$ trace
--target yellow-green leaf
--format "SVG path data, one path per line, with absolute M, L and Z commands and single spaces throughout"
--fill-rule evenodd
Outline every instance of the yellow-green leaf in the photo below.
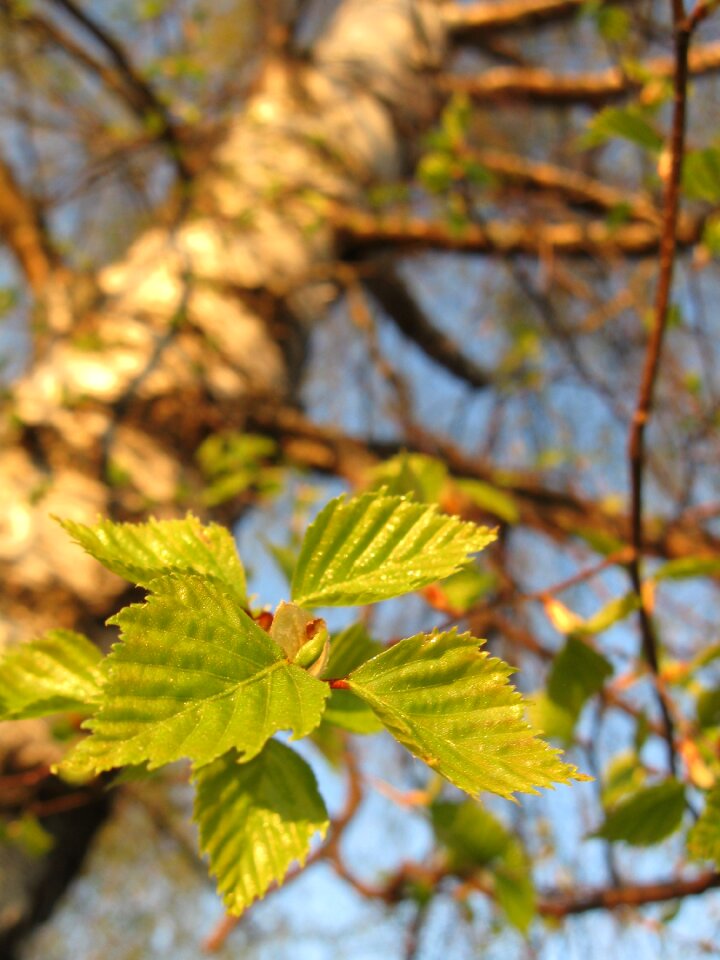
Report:
M 583 778 L 572 765 L 561 762 L 559 752 L 540 740 L 525 718 L 525 706 L 519 693 L 507 682 L 512 668 L 481 650 L 482 640 L 453 632 L 417 636 L 403 640 L 358 668 L 349 676 L 349 688 L 369 704 L 386 727 L 409 750 L 457 786 L 474 796 L 486 790 L 509 798 L 514 791 L 535 793 L 537 788 Z
M 121 640 L 101 666 L 105 681 L 99 712 L 86 723 L 93 735 L 81 742 L 62 767 L 67 771 L 98 771 L 147 761 L 150 769 L 183 757 L 205 764 L 234 747 L 250 760 L 277 730 L 291 730 L 296 738 L 308 735 L 320 722 L 329 687 L 286 659 L 277 644 L 238 606 L 236 599 L 215 581 L 186 575 L 158 579 L 146 603 L 125 608 L 111 622 L 121 627 Z
M 302 606 L 354 605 L 372 603 L 416 590 L 459 569 L 471 554 L 481 550 L 496 538 L 495 531 L 438 512 L 437 507 L 371 491 L 352 500 L 341 497 L 331 501 L 321 512 L 307 531 L 295 569 L 292 586 L 293 601 Z
M 275 740 L 270 740 L 259 755 L 247 763 L 241 763 L 233 750 L 199 769 L 195 775 L 196 792 L 194 819 L 199 827 L 201 851 L 208 855 L 210 870 L 217 878 L 218 889 L 229 912 L 238 916 L 254 901 L 262 897 L 273 883 L 281 883 L 294 860 L 302 864 L 306 859 L 313 836 L 318 833 L 324 835 L 328 826 L 327 814 L 311 768 L 295 752 Z
M 204 525 L 191 514 L 180 520 L 153 520 L 146 524 L 115 523 L 109 520 L 102 520 L 93 527 L 68 520 L 61 521 L 62 526 L 88 553 L 113 572 L 133 583 L 147 587 L 159 576 L 175 572 L 195 573 L 213 578 L 224 584 L 243 605 L 247 605 L 245 573 L 237 555 L 233 538 L 227 529 L 216 524 Z
M 0 719 L 17 719 L 41 716 L 66 711 L 87 711 L 99 697 L 99 664 L 102 656 L 96 646 L 83 635 L 71 630 L 50 630 L 44 635 L 13 648 L 0 662 Z

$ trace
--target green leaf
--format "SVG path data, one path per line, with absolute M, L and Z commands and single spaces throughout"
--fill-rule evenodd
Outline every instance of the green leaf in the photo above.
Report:
M 372 639 L 362 623 L 357 623 L 345 629 L 333 637 L 331 643 L 330 656 L 322 675 L 326 678 L 338 679 L 347 677 L 352 671 L 374 656 L 381 652 L 382 648 L 380 644 Z
M 612 841 L 623 841 L 634 846 L 648 846 L 658 843 L 676 831 L 681 823 L 685 807 L 685 789 L 683 784 L 674 779 L 669 779 L 661 783 L 643 789 L 620 802 L 615 808 L 608 813 L 603 825 L 592 835 Z
M 613 669 L 608 660 L 577 637 L 570 636 L 561 650 L 555 657 L 548 677 L 547 692 L 550 699 L 568 712 L 575 722 L 586 701 L 602 688 L 607 678 L 612 675 Z
M 10 651 L 0 663 L 0 719 L 19 719 L 42 716 L 65 711 L 85 711 L 99 698 L 99 666 L 102 657 L 96 646 L 83 635 L 67 630 L 51 630 L 41 637 L 22 644 Z
M 449 609 L 461 613 L 465 612 L 491 591 L 497 584 L 497 577 L 493 572 L 487 569 L 482 569 L 473 563 L 463 567 L 456 573 L 440 582 L 440 589 Z
M 470 555 L 481 550 L 496 538 L 495 531 L 439 513 L 434 505 L 420 504 L 401 498 L 371 492 L 350 500 L 340 497 L 330 502 L 321 512 L 306 533 L 293 577 L 292 597 L 301 606 L 357 605 L 377 602 L 416 590 L 459 569 Z
M 369 706 L 349 690 L 337 689 L 332 691 L 323 719 L 332 724 L 353 733 L 363 735 L 375 734 L 383 730 L 383 725 Z
M 634 793 L 643 787 L 646 779 L 646 772 L 639 760 L 638 753 L 634 750 L 618 753 L 611 759 L 603 773 L 603 778 L 601 798 L 603 806 L 607 808 L 614 808 L 621 798 Z
M 698 694 L 696 704 L 696 716 L 698 724 L 701 729 L 706 729 L 720 725 L 720 689 L 716 688 L 702 688 Z
M 720 785 L 716 785 L 707 796 L 705 808 L 700 816 L 689 832 L 688 837 L 688 851 L 694 859 L 712 860 L 720 867 Z
M 596 15 L 598 28 L 601 35 L 607 41 L 616 43 L 625 40 L 629 34 L 631 23 L 630 17 L 626 10 L 616 6 L 602 5 Z
M 219 891 L 229 912 L 238 916 L 254 901 L 262 897 L 273 883 L 281 883 L 294 860 L 304 864 L 312 837 L 319 832 L 324 835 L 328 826 L 327 813 L 311 769 L 295 752 L 275 740 L 270 740 L 259 755 L 247 763 L 239 762 L 235 752 L 227 753 L 199 770 L 194 777 L 197 790 L 194 808 L 194 819 L 199 827 L 201 851 L 209 856 L 210 870 L 217 878 Z
M 430 808 L 433 828 L 437 838 L 447 849 L 453 869 L 459 870 L 486 865 L 503 855 L 512 837 L 503 824 L 492 814 L 476 802 L 466 800 L 461 802 L 435 801 Z
M 439 194 L 447 192 L 453 184 L 455 177 L 455 161 L 450 154 L 438 151 L 425 154 L 419 161 L 417 169 L 417 176 L 420 182 L 430 193 Z
M 25 813 L 21 817 L 5 822 L 0 822 L 0 843 L 9 843 L 21 849 L 29 856 L 35 858 L 43 857 L 51 851 L 55 844 L 55 838 L 33 814 Z
M 146 603 L 125 608 L 111 622 L 121 627 L 121 640 L 102 664 L 105 683 L 100 710 L 86 725 L 93 733 L 72 752 L 61 769 L 65 771 L 101 770 L 148 761 L 149 770 L 185 756 L 203 764 L 236 747 L 249 761 L 277 730 L 292 730 L 296 739 L 308 734 L 319 724 L 329 691 L 327 686 L 284 658 L 281 649 L 238 605 L 236 600 L 218 582 L 184 574 L 156 580 Z
M 297 559 L 298 549 L 295 544 L 283 545 L 273 543 L 263 537 L 259 538 L 270 555 L 279 571 L 283 574 L 289 584 L 292 580 L 293 574 Z
M 705 200 L 714 203 L 720 199 L 720 150 L 710 147 L 704 149 L 688 151 L 684 156 L 682 173 L 683 179 L 683 188 L 687 196 L 691 199 Z
M 658 581 L 666 579 L 683 579 L 706 576 L 713 576 L 720 572 L 720 559 L 716 556 L 695 556 L 675 559 L 664 564 L 655 572 L 653 579 Z
M 488 511 L 509 524 L 516 524 L 520 518 L 520 511 L 514 498 L 508 493 L 500 488 L 478 480 L 470 479 L 461 479 L 456 481 L 457 486 L 471 501 L 482 509 Z
M 546 690 L 538 690 L 532 694 L 528 706 L 528 715 L 531 722 L 538 732 L 550 739 L 565 744 L 571 744 L 577 718 L 569 710 L 553 701 L 548 695 Z
M 512 668 L 479 649 L 483 641 L 453 632 L 416 636 L 401 641 L 354 671 L 349 678 L 349 688 L 369 703 L 388 730 L 409 750 L 457 786 L 474 796 L 485 790 L 509 797 L 514 791 L 537 792 L 534 788 L 582 778 L 573 766 L 561 762 L 556 751 L 539 739 L 524 718 L 524 701 L 508 682 Z
M 530 866 L 527 855 L 519 842 L 512 838 L 503 857 L 503 862 L 495 867 L 495 893 L 498 903 L 505 913 L 509 922 L 523 934 L 527 932 L 536 913 L 536 896 Z
M 634 105 L 621 108 L 607 107 L 594 115 L 582 140 L 583 147 L 592 147 L 600 145 L 613 138 L 622 138 L 652 152 L 661 150 L 664 142 L 663 138 L 647 119 L 646 112 Z
M 369 489 L 376 490 L 384 488 L 386 494 L 395 495 L 405 495 L 425 503 L 434 503 L 438 501 L 447 478 L 448 472 L 447 466 L 440 461 L 422 454 L 411 454 L 403 452 L 382 463 L 372 471 L 372 479 Z
M 247 605 L 245 573 L 237 555 L 233 538 L 227 529 L 216 524 L 204 525 L 190 514 L 181 520 L 153 520 L 145 524 L 116 523 L 104 519 L 92 527 L 69 520 L 60 521 L 64 529 L 91 555 L 108 569 L 133 583 L 147 587 L 159 576 L 175 572 L 195 573 L 210 577 L 224 584 L 242 605 Z
M 637 595 L 632 592 L 611 601 L 574 631 L 577 635 L 601 633 L 622 620 L 640 607 Z

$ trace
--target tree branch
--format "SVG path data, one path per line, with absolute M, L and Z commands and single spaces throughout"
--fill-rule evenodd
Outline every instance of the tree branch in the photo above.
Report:
M 391 266 L 369 272 L 363 283 L 399 330 L 414 343 L 434 362 L 476 389 L 486 388 L 493 383 L 491 375 L 472 361 L 451 339 L 433 325 L 417 301 L 410 293 L 407 285 L 399 274 Z
M 560 918 L 599 909 L 610 910 L 626 907 L 635 907 L 698 895 L 720 886 L 720 874 L 710 871 L 691 879 L 678 879 L 666 882 L 595 888 L 586 892 L 568 893 L 557 891 L 548 891 L 538 899 L 536 911 L 542 916 Z M 373 887 L 357 879 L 345 868 L 340 873 L 362 896 L 383 901 L 390 904 L 396 903 L 407 897 L 408 885 L 420 883 L 434 889 L 444 880 L 454 876 L 444 864 L 429 867 L 419 863 L 412 862 L 404 864 L 381 884 Z M 471 875 L 461 878 L 462 885 L 456 894 L 475 890 L 492 898 L 493 893 L 486 880 Z
M 330 218 L 351 251 L 376 248 L 383 244 L 392 244 L 405 250 L 422 249 L 438 249 L 497 256 L 524 254 L 535 256 L 552 253 L 568 257 L 644 257 L 658 253 L 661 238 L 659 228 L 651 223 L 632 223 L 614 227 L 603 221 L 552 223 L 503 222 L 469 223 L 458 229 L 440 221 L 433 221 L 406 214 L 374 214 L 361 209 L 335 204 L 331 207 Z M 685 217 L 680 220 L 677 233 L 678 246 L 692 246 L 701 239 L 704 221 L 703 217 Z
M 193 178 L 194 172 L 186 162 L 180 131 L 165 105 L 136 69 L 127 53 L 119 42 L 89 14 L 72 0 L 49 0 L 54 5 L 62 10 L 88 33 L 101 47 L 114 65 L 125 91 L 124 99 L 129 104 L 145 126 L 157 124 L 159 128 L 157 136 L 166 146 L 182 180 L 189 183 Z M 64 47 L 73 57 L 78 55 L 78 44 L 66 37 L 53 27 L 49 30 L 56 35 L 53 39 Z M 107 69 L 97 63 L 88 53 L 77 58 L 83 65 L 90 68 L 105 80 L 109 75 Z M 120 89 L 115 81 L 111 86 L 116 93 Z
M 659 213 L 651 197 L 643 194 L 634 196 L 625 189 L 616 188 L 574 170 L 548 163 L 533 161 L 509 152 L 492 149 L 483 149 L 475 151 L 467 151 L 465 155 L 481 164 L 484 168 L 500 177 L 502 181 L 542 191 L 550 190 L 562 196 L 575 205 L 606 212 L 624 205 L 632 217 L 655 224 L 659 222 Z
M 487 71 L 479 76 L 470 76 L 445 74 L 438 79 L 439 88 L 448 93 L 461 92 L 481 101 L 510 100 L 532 100 L 535 104 L 566 105 L 579 104 L 600 106 L 622 98 L 639 90 L 642 86 L 617 67 L 612 67 L 600 72 L 569 75 L 560 75 L 543 68 L 498 67 Z M 688 59 L 687 72 L 694 77 L 720 71 L 720 42 L 713 42 L 693 50 Z M 674 57 L 651 58 L 642 64 L 642 74 L 658 79 L 671 79 L 674 73 Z
M 549 488 L 535 473 L 516 473 L 498 478 L 496 468 L 486 461 L 472 458 L 448 442 L 429 436 L 424 443 L 398 443 L 363 440 L 311 422 L 296 408 L 274 405 L 265 398 L 255 398 L 246 409 L 238 412 L 243 418 L 244 429 L 264 431 L 277 440 L 286 461 L 320 473 L 340 476 L 356 486 L 364 481 L 368 470 L 380 462 L 404 450 L 434 455 L 444 460 L 453 476 L 473 478 L 495 485 L 513 497 L 519 513 L 519 524 L 535 529 L 560 542 L 566 542 L 568 535 L 582 536 L 600 533 L 624 543 L 629 540 L 630 528 L 629 517 L 607 510 L 602 505 L 570 491 L 560 491 Z M 652 523 L 652 532 L 646 533 L 645 548 L 655 555 L 670 559 L 693 555 L 716 556 L 720 550 L 720 539 L 692 520 L 681 518 Z
M 544 916 L 560 918 L 599 909 L 610 910 L 625 906 L 635 907 L 698 895 L 720 886 L 720 874 L 713 872 L 706 872 L 693 879 L 679 879 L 661 883 L 641 884 L 591 890 L 583 893 L 565 894 L 555 893 L 542 896 L 537 905 L 538 912 Z
M 30 287 L 36 295 L 41 292 L 57 263 L 57 257 L 50 244 L 44 225 L 40 208 L 34 200 L 21 189 L 8 165 L 0 158 L 0 232 L 22 269 Z
M 462 42 L 472 41 L 494 31 L 525 28 L 540 23 L 571 17 L 577 14 L 584 7 L 585 0 L 502 0 L 493 3 L 479 2 L 462 5 L 454 3 L 449 3 L 442 7 L 441 11 L 446 28 L 452 39 Z
M 642 562 L 644 546 L 643 512 L 645 464 L 646 457 L 645 432 L 652 413 L 653 401 L 667 324 L 677 245 L 676 233 L 680 201 L 680 186 L 685 139 L 690 26 L 685 19 L 683 0 L 672 0 L 675 52 L 673 111 L 669 145 L 670 167 L 665 186 L 659 276 L 656 295 L 653 325 L 647 347 L 635 411 L 631 424 L 628 447 L 631 503 L 631 540 L 633 555 L 628 565 L 629 574 L 640 605 L 638 610 L 644 656 L 654 675 L 665 726 L 670 770 L 675 774 L 676 764 L 673 720 L 669 706 L 659 687 L 658 644 L 652 617 L 642 590 Z

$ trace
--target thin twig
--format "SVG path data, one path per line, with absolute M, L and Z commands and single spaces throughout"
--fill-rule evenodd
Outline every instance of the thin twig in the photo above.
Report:
M 673 111 L 669 145 L 670 165 L 665 185 L 659 261 L 659 275 L 652 328 L 646 351 L 643 372 L 630 432 L 628 449 L 631 491 L 631 541 L 633 552 L 628 568 L 633 587 L 640 603 L 639 616 L 643 653 L 655 678 L 668 748 L 668 761 L 671 772 L 675 774 L 677 764 L 674 742 L 674 723 L 669 706 L 658 683 L 659 675 L 658 643 L 650 610 L 643 594 L 641 566 L 644 548 L 643 513 L 646 457 L 645 434 L 651 416 L 668 317 L 677 246 L 676 234 L 679 214 L 680 187 L 685 138 L 690 24 L 686 21 L 683 0 L 671 0 L 674 31 Z
M 184 156 L 183 146 L 178 128 L 166 106 L 158 97 L 154 90 L 142 77 L 136 69 L 127 52 L 105 27 L 101 26 L 93 17 L 73 0 L 50 0 L 54 5 L 62 10 L 78 24 L 100 45 L 112 62 L 125 83 L 130 95 L 127 99 L 140 114 L 144 121 L 155 118 L 159 123 L 159 139 L 166 145 L 182 181 L 188 183 L 192 181 L 194 173 L 188 165 Z

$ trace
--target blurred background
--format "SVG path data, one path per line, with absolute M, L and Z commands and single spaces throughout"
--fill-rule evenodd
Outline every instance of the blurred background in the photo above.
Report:
M 67 720 L 0 725 L 0 955 L 11 960 L 194 958 L 213 948 L 221 958 L 493 958 L 696 957 L 720 955 L 717 857 L 720 696 L 717 577 L 720 572 L 718 257 L 720 250 L 720 33 L 712 2 L 687 9 L 654 0 L 454 0 L 0 0 L 0 352 L 3 364 L 0 463 L 0 646 L 7 650 L 51 627 L 79 628 L 107 649 L 113 638 L 103 622 L 135 594 L 73 545 L 52 518 L 135 520 L 196 514 L 232 527 L 258 609 L 288 597 L 288 577 L 304 527 L 330 496 L 382 485 L 499 529 L 499 540 L 461 573 L 406 600 L 385 602 L 361 612 L 362 629 L 379 644 L 452 623 L 488 639 L 489 649 L 517 667 L 516 684 L 532 701 L 532 719 L 593 780 L 511 802 L 470 803 L 382 734 L 363 736 L 327 723 L 301 747 L 340 826 L 340 842 L 295 879 L 230 925 L 197 851 L 184 766 L 117 787 L 65 785 L 47 771 L 74 732 Z M 357 611 L 327 616 L 334 632 L 358 622 Z

